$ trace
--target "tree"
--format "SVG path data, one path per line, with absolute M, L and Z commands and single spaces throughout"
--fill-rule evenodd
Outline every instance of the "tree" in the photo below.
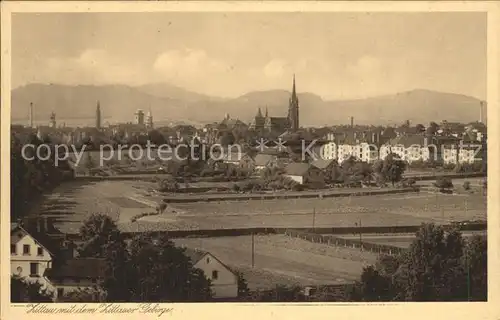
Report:
M 414 301 L 457 301 L 464 299 L 463 283 L 464 275 L 461 263 L 461 257 L 463 250 L 463 240 L 459 231 L 453 230 L 446 233 L 444 227 L 431 224 L 424 224 L 416 234 L 416 238 L 410 247 L 409 252 L 404 262 L 406 273 L 406 282 L 402 293 L 405 300 Z
M 439 129 L 439 125 L 438 124 L 434 122 L 430 122 L 429 126 L 427 127 L 426 132 L 429 135 L 435 135 Z
M 487 301 L 487 289 L 488 285 L 487 268 L 487 238 L 484 236 L 476 235 L 468 239 L 465 251 L 464 260 L 463 262 L 467 273 L 468 283 L 468 299 L 474 301 Z
M 426 131 L 426 128 L 421 124 L 417 124 L 415 127 L 415 129 L 417 133 L 421 133 Z
M 130 291 L 128 284 L 130 280 L 127 273 L 127 263 L 129 256 L 124 238 L 114 221 L 107 215 L 103 214 L 92 214 L 84 223 L 80 230 L 80 235 L 83 243 L 79 249 L 79 256 L 84 257 L 101 258 L 106 260 L 105 278 L 101 285 L 106 292 L 110 301 L 121 302 L 125 302 L 130 296 Z
M 470 181 L 464 181 L 463 186 L 464 190 L 470 190 Z
M 145 233 L 133 238 L 130 247 L 129 278 L 131 282 L 131 296 L 129 302 L 154 301 L 169 301 L 173 302 L 186 301 L 207 301 L 211 298 L 210 282 L 204 275 L 202 271 L 193 267 L 193 263 L 182 248 L 177 248 L 167 237 L 163 235 L 155 239 L 151 234 Z
M 393 154 L 389 154 L 384 160 L 384 172 L 388 179 L 392 184 L 394 187 L 394 184 L 402 179 L 403 174 L 406 169 L 406 165 L 405 162 L 400 159 L 397 155 Z
M 441 190 L 449 189 L 453 188 L 453 184 L 451 179 L 446 177 L 440 177 L 438 178 L 437 178 L 435 183 L 433 185 Z
M 391 153 L 382 161 L 378 161 L 374 163 L 372 169 L 375 174 L 378 185 L 385 185 L 385 181 L 391 181 L 392 185 L 394 186 L 396 182 L 401 181 L 403 174 L 406 169 L 406 165 L 404 161 L 400 159 L 398 155 Z
M 179 186 L 175 179 L 172 177 L 170 177 L 159 181 L 159 186 L 158 191 L 163 192 L 176 192 L 179 190 Z
M 13 275 L 11 278 L 11 302 L 17 303 L 34 302 L 53 302 L 53 293 L 49 292 L 48 288 L 43 288 L 42 284 L 38 282 L 31 282 L 24 279 L 18 276 Z
M 457 229 L 429 224 L 424 224 L 416 234 L 416 238 L 407 252 L 394 256 L 381 256 L 375 265 L 365 268 L 361 277 L 350 296 L 352 300 L 365 301 L 464 301 L 470 300 L 485 301 L 487 297 L 487 246 L 485 237 L 477 236 L 466 242 Z

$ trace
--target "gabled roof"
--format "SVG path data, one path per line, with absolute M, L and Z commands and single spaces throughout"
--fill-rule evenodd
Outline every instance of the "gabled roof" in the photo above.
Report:
M 285 173 L 288 175 L 299 176 L 304 176 L 308 171 L 311 167 L 311 165 L 307 163 L 295 162 L 288 164 L 285 169 Z
M 19 224 L 17 223 L 11 223 L 10 226 L 11 230 L 11 234 L 18 229 L 22 231 L 28 235 L 41 247 L 45 250 L 52 256 L 54 256 L 53 251 L 54 253 L 54 250 L 50 250 L 47 248 L 51 246 L 49 245 L 48 244 L 49 240 L 47 240 L 47 237 L 39 236 L 34 235 L 34 234 L 29 232 Z M 43 238 L 42 242 L 39 240 Z M 45 245 L 42 243 L 43 241 Z
M 215 256 L 209 252 L 203 250 L 184 247 L 183 246 L 184 251 L 185 249 L 184 254 L 190 258 L 193 264 L 194 265 L 198 263 L 201 260 L 208 254 L 209 255 L 216 260 L 227 269 L 233 273 L 235 276 L 236 274 L 233 269 L 229 267 L 221 261 Z
M 100 278 L 104 277 L 104 274 L 106 266 L 106 260 L 98 258 L 74 258 L 74 259 L 65 260 L 64 264 L 61 264 L 53 268 L 48 270 L 46 275 L 50 279 L 79 278 L 84 279 L 93 279 Z
M 195 264 L 201 260 L 208 252 L 201 250 L 184 247 L 184 254 L 190 258 L 193 264 Z

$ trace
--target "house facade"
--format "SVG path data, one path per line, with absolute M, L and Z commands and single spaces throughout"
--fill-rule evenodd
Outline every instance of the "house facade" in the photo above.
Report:
M 381 146 L 380 151 L 380 159 L 384 160 L 391 153 L 395 154 L 401 158 L 401 160 L 405 161 L 409 163 L 416 161 L 429 161 L 430 157 L 429 143 L 428 138 L 422 135 L 412 135 L 408 136 L 404 135 L 395 138 L 391 140 L 386 144 Z
M 11 224 L 11 274 L 18 276 L 32 282 L 38 282 L 45 288 L 51 290 L 53 289 L 52 285 L 46 275 L 46 270 L 52 267 L 52 253 L 21 226 L 17 224 Z
M 238 295 L 238 277 L 233 271 L 212 254 L 205 251 L 186 248 L 185 254 L 190 257 L 194 267 L 203 271 L 205 275 L 211 282 L 211 288 L 213 293 L 213 297 L 217 299 L 230 298 L 236 298 Z

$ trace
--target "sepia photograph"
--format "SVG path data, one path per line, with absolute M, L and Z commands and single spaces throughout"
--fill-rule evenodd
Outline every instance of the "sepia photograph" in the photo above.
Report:
M 133 311 L 168 313 L 159 303 L 200 302 L 222 303 L 395 302 L 488 302 L 488 118 L 491 114 L 488 96 L 488 15 L 486 11 L 391 12 L 270 10 L 81 12 L 10 12 L 10 85 L 1 90 L 11 108 L 2 112 L 2 148 L 10 140 L 9 152 L 2 151 L 2 165 L 10 162 L 10 181 L 1 186 L 10 189 L 10 215 L 2 210 L 2 220 L 10 225 L 10 266 L 10 303 L 30 303 L 32 313 L 54 313 L 53 303 L 85 304 L 90 312 L 121 312 L 117 303 L 141 303 Z

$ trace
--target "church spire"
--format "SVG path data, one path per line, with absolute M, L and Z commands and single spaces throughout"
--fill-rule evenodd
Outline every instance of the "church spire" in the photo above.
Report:
M 268 108 L 266 105 L 266 110 L 265 115 L 266 119 L 268 116 Z
M 293 76 L 293 81 L 292 94 L 290 98 L 289 104 L 288 119 L 291 131 L 295 131 L 299 129 L 299 103 L 296 91 L 295 73 Z
M 259 106 L 257 116 L 258 118 L 262 118 L 262 114 L 261 109 Z
M 101 123 L 101 115 L 100 102 L 98 99 L 96 109 L 96 117 L 95 119 L 96 123 L 95 127 L 98 129 L 100 129 L 102 124 Z

